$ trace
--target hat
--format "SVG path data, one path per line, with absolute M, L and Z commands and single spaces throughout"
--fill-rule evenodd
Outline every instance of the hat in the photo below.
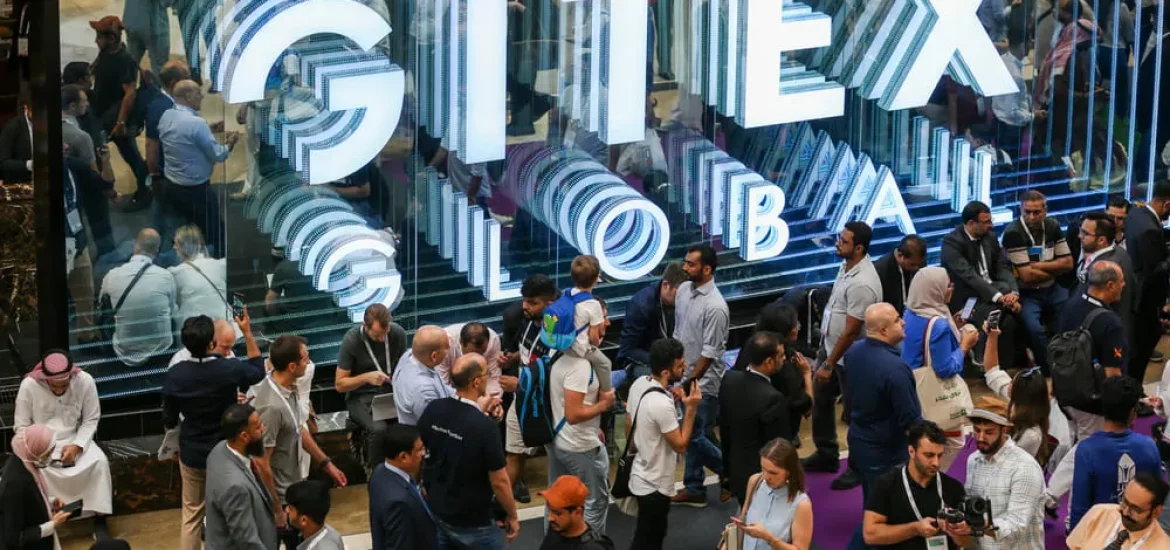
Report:
M 1008 405 L 1001 399 L 994 396 L 982 396 L 974 401 L 974 409 L 966 416 L 972 419 L 976 418 L 986 420 L 1005 427 L 1010 427 L 1014 424 L 1008 419 Z
M 113 15 L 103 17 L 99 20 L 89 22 L 90 26 L 96 31 L 102 33 L 120 34 L 125 28 L 120 18 Z
M 584 507 L 589 491 L 578 477 L 570 475 L 561 475 L 547 490 L 537 493 L 545 498 L 550 508 L 564 509 L 574 507 Z
M 57 350 L 50 350 L 28 375 L 32 379 L 40 381 L 64 381 L 69 379 L 81 371 L 64 352 Z

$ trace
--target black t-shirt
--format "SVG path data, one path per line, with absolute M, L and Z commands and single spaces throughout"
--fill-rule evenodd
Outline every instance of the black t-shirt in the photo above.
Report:
M 105 122 L 105 114 L 110 107 L 119 104 L 125 95 L 123 84 L 137 84 L 139 71 L 138 65 L 124 47 L 114 53 L 100 53 L 93 64 L 94 93 L 91 99 L 91 109 Z
M 1120 318 L 1116 313 L 1099 301 L 1083 293 L 1070 298 L 1060 313 L 1057 333 L 1076 330 L 1092 311 L 1099 308 L 1104 308 L 1106 312 L 1096 316 L 1088 328 L 1093 340 L 1093 359 L 1103 368 L 1116 368 L 1124 370 L 1128 356 L 1128 346 L 1127 333 Z M 1090 403 L 1080 404 L 1076 408 L 1094 414 L 1102 414 L 1101 403 L 1098 401 Z
M 614 544 L 607 536 L 598 534 L 589 527 L 580 537 L 566 538 L 550 528 L 539 550 L 614 550 Z
M 905 466 L 890 471 L 878 479 L 870 493 L 870 498 L 864 509 L 886 516 L 889 525 L 900 525 L 919 521 L 907 498 L 902 476 Z M 933 480 L 924 488 L 908 477 L 911 493 L 922 517 L 937 517 L 939 511 L 942 507 L 939 498 L 937 481 Z M 961 503 L 966 493 L 962 484 L 945 474 L 941 474 L 943 500 L 949 508 Z M 917 537 L 897 544 L 884 546 L 880 548 L 903 550 L 926 550 L 925 539 Z M 958 550 L 959 546 L 954 541 L 948 538 L 949 548 Z
M 506 463 L 503 446 L 496 423 L 477 408 L 455 398 L 446 398 L 430 402 L 419 420 L 418 425 L 427 454 L 423 470 L 423 484 L 426 488 L 428 504 L 435 516 L 456 527 L 480 527 L 492 524 L 492 490 L 488 473 L 505 468 Z

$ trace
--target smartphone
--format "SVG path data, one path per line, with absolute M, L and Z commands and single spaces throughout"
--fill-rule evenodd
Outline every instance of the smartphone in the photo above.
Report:
M 235 317 L 242 317 L 245 305 L 245 299 L 243 294 L 239 292 L 232 292 L 232 306 Z
M 83 499 L 79 499 L 63 506 L 59 511 L 69 513 L 71 517 L 75 517 L 79 516 L 82 510 L 83 503 Z
M 975 305 L 977 301 L 977 297 L 970 297 L 967 301 L 963 309 L 962 309 L 960 317 L 965 321 L 969 319 L 973 311 Z
M 1002 311 L 998 309 L 991 311 L 988 315 L 987 319 L 988 329 L 991 330 L 998 329 L 1002 313 Z

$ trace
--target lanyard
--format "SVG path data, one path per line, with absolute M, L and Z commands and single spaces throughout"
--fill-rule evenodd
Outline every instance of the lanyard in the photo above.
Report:
M 301 423 L 298 412 L 299 408 L 299 404 L 295 409 L 284 397 L 280 387 L 270 376 L 267 380 L 269 384 L 273 389 L 280 400 L 289 411 L 295 422 L 298 435 L 300 435 Z M 295 400 L 295 390 L 292 389 L 294 398 Z
M 904 270 L 899 266 L 898 266 L 901 282 L 900 288 L 902 299 L 902 303 L 904 307 L 907 299 L 906 292 L 906 283 L 904 274 Z
M 910 505 L 918 521 L 921 521 L 923 518 L 912 494 L 907 474 L 908 466 L 903 468 L 902 473 L 902 477 L 906 494 Z M 936 472 L 936 486 L 940 500 L 940 504 L 944 503 L 941 482 L 941 475 Z
M 668 326 L 664 307 L 660 306 L 660 328 L 663 338 L 669 338 L 673 336 L 668 331 Z
M 1082 294 L 1082 298 L 1089 303 L 1101 308 L 1105 307 L 1102 302 L 1086 294 Z
M 1027 236 L 1033 247 L 1037 246 L 1036 242 L 1030 230 L 1025 223 L 1020 225 L 1023 225 L 1024 232 Z M 1043 248 L 1046 243 L 1046 229 L 1042 222 L 1041 231 L 1042 229 L 1041 239 L 1039 247 Z
M 387 363 L 387 368 L 383 369 L 376 358 L 374 353 L 369 343 L 369 339 L 363 328 L 362 330 L 363 342 L 372 361 L 375 367 L 375 369 L 383 372 L 388 375 L 390 375 L 389 368 L 389 362 L 390 358 L 389 353 L 389 334 L 383 341 L 385 348 L 385 359 Z
M 325 526 L 322 526 L 320 530 L 311 540 L 305 550 L 314 550 L 319 543 L 324 539 L 327 532 Z
M 1147 530 L 1146 534 L 1131 545 L 1128 550 L 1136 550 L 1143 546 L 1154 530 L 1152 524 Z M 1120 531 L 1122 524 L 1121 520 L 1119 518 L 1111 531 L 1114 539 Z M 1112 542 L 1111 538 L 1108 542 Z

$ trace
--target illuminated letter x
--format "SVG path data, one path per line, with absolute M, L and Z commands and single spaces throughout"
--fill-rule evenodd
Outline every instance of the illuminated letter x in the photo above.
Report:
M 881 98 L 881 107 L 890 111 L 919 107 L 926 104 L 940 77 L 949 65 L 950 73 L 959 83 L 971 87 L 980 95 L 985 97 L 1017 93 L 1019 90 L 976 15 L 981 0 L 912 0 L 918 9 L 928 10 L 928 14 L 920 28 L 906 30 L 917 34 L 914 44 L 902 59 L 893 84 Z

